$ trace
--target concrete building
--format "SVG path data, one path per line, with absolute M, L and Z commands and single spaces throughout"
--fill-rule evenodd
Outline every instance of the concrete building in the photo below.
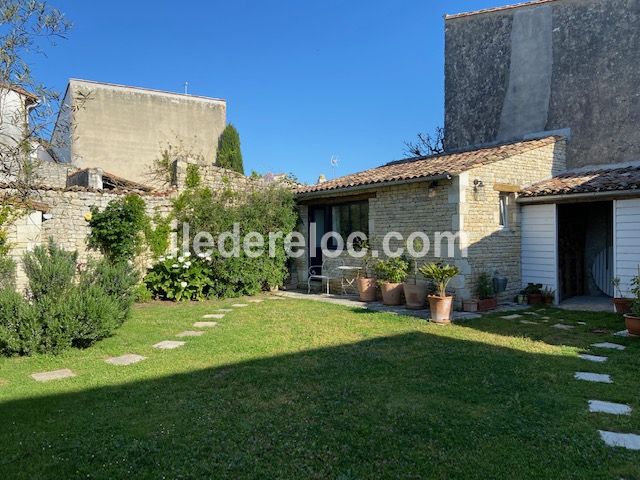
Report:
M 143 183 L 150 181 L 149 171 L 155 161 L 168 146 L 177 147 L 202 163 L 210 165 L 215 164 L 218 139 L 226 125 L 226 104 L 225 100 L 82 80 L 70 79 L 52 136 L 51 143 L 57 161 L 72 164 L 79 168 L 98 167 L 118 176 Z
M 567 137 L 567 162 L 569 168 L 629 161 L 640 159 L 640 91 L 637 86 L 640 75 L 640 2 L 633 0 L 537 0 L 523 4 L 449 16 L 445 20 L 445 137 L 448 150 L 561 133 Z

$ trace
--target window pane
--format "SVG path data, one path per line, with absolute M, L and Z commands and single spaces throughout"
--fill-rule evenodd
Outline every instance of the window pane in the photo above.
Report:
M 368 236 L 369 234 L 369 205 L 367 201 L 361 203 L 360 214 L 360 230 Z

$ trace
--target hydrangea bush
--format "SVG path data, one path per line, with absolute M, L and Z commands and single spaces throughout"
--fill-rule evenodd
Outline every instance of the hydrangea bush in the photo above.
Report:
M 189 300 L 202 301 L 211 295 L 214 285 L 211 261 L 211 256 L 202 254 L 198 257 L 192 256 L 188 251 L 182 255 L 178 256 L 172 254 L 165 257 L 160 257 L 157 262 L 147 274 L 144 280 L 147 287 L 154 297 L 158 298 L 178 301 Z

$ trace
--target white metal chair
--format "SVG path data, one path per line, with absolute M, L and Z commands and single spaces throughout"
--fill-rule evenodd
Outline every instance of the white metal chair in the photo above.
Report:
M 322 265 L 318 266 L 319 265 L 311 266 L 309 269 L 308 282 L 308 294 L 311 290 L 311 282 L 320 280 L 321 284 L 326 281 L 326 292 L 328 296 L 330 293 L 330 282 L 331 278 L 327 275 L 324 274 L 326 270 L 325 267 L 325 262 L 323 261 Z

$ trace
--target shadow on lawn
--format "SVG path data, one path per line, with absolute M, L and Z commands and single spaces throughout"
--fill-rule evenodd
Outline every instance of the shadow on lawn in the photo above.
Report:
M 208 369 L 122 385 L 9 402 L 0 405 L 3 430 L 0 442 L 0 468 L 3 478 L 246 478 L 575 478 L 599 478 L 621 461 L 629 460 L 624 453 L 610 451 L 599 443 L 595 429 L 584 417 L 585 403 L 573 389 L 571 360 L 560 356 L 534 354 L 422 333 L 405 334 Z

